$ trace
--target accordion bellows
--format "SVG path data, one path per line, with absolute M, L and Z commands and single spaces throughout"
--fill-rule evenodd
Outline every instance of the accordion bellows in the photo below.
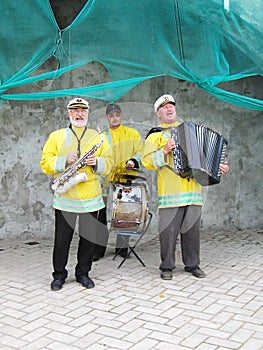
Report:
M 173 151 L 174 171 L 184 178 L 191 177 L 195 179 L 199 183 L 204 186 L 216 184 L 220 183 L 220 164 L 224 162 L 226 155 L 227 140 L 221 135 L 215 131 L 207 127 L 190 122 L 184 122 L 176 127 L 171 127 L 171 137 L 174 139 L 178 146 Z

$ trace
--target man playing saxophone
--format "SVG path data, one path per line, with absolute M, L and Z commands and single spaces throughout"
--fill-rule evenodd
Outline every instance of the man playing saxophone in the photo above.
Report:
M 53 206 L 55 210 L 55 234 L 53 252 L 53 280 L 51 284 L 51 290 L 56 291 L 61 289 L 68 275 L 66 267 L 68 260 L 69 250 L 78 217 L 78 227 L 79 237 L 77 257 L 77 264 L 75 268 L 75 280 L 87 288 L 92 288 L 96 285 L 88 275 L 91 269 L 97 222 L 98 211 L 104 207 L 99 176 L 106 176 L 112 169 L 112 150 L 107 140 L 103 140 L 98 132 L 86 126 L 89 113 L 89 103 L 85 99 L 77 97 L 68 102 L 67 109 L 70 122 L 69 127 L 60 129 L 52 132 L 44 146 L 40 163 L 41 168 L 44 173 L 55 177 L 53 184 L 54 189 L 53 200 Z

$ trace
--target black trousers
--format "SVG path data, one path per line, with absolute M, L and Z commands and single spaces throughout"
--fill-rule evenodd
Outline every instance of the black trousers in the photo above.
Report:
M 104 256 L 107 246 L 109 237 L 109 233 L 107 227 L 106 208 L 105 206 L 103 209 L 99 210 L 98 215 L 98 222 L 96 239 L 96 243 L 94 249 L 94 257 L 96 257 L 100 258 Z
M 78 230 L 79 234 L 79 239 L 77 255 L 77 264 L 75 268 L 75 277 L 82 275 L 88 276 L 89 271 L 91 270 L 95 238 L 96 237 L 97 221 L 97 212 L 85 213 L 79 213 L 81 214 L 66 212 L 55 209 L 55 234 L 53 252 L 53 268 L 54 270 L 52 274 L 55 280 L 56 279 L 66 280 L 68 273 L 66 267 L 68 260 L 70 247 L 73 236 L 75 230 L 77 217 L 79 220 Z

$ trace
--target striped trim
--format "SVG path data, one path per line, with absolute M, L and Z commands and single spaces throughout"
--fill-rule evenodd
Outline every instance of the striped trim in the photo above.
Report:
M 57 156 L 55 159 L 54 169 L 56 173 L 59 172 L 61 172 L 65 170 L 66 160 L 67 156 Z
M 102 195 L 104 196 L 108 196 L 109 192 L 109 186 L 103 186 L 102 191 Z
M 193 192 L 195 193 L 182 193 L 178 194 L 160 195 L 158 197 L 158 208 L 175 207 L 189 205 L 201 205 L 203 204 L 202 199 L 202 194 L 197 192 Z
M 111 147 L 113 147 L 113 144 L 111 135 L 109 129 L 105 129 L 107 130 L 105 131 L 108 142 Z
M 96 172 L 98 174 L 102 174 L 104 173 L 106 168 L 106 164 L 105 159 L 101 157 L 97 157 Z
M 160 150 L 154 153 L 153 154 L 153 160 L 155 167 L 160 168 L 168 164 L 164 161 L 164 158 L 163 151 L 161 148 Z
M 141 160 L 142 156 L 138 154 L 135 155 L 130 158 L 132 158 L 136 159 L 138 163 L 140 168 L 142 167 L 142 164 Z
M 73 143 L 72 138 L 72 133 L 69 127 L 65 129 L 66 136 L 65 134 L 66 142 L 66 146 L 68 147 L 72 146 Z
M 91 212 L 96 211 L 101 209 L 105 206 L 103 200 L 104 199 L 100 196 L 89 200 L 74 200 L 57 196 L 58 195 L 54 194 L 53 199 L 53 207 L 56 209 L 69 212 L 82 213 Z

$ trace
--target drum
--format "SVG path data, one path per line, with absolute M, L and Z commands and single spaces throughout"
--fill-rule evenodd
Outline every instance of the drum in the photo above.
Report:
M 137 178 L 134 182 L 129 181 L 125 183 L 121 182 L 111 183 L 108 196 L 107 205 L 107 225 L 109 231 L 120 231 L 142 233 L 145 228 L 148 215 L 148 205 L 147 186 L 145 182 Z

